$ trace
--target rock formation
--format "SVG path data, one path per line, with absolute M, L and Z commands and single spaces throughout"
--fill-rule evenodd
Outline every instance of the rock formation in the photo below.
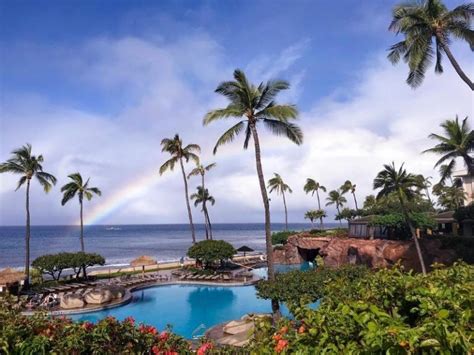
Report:
M 404 241 L 379 239 L 369 240 L 353 238 L 331 237 L 315 237 L 308 234 L 302 233 L 289 237 L 285 246 L 275 248 L 274 253 L 275 263 L 290 264 L 298 264 L 304 261 L 312 261 L 318 255 L 323 258 L 325 265 L 335 267 L 345 264 L 364 264 L 372 268 L 388 267 L 400 261 L 406 269 L 421 270 L 413 241 Z M 426 265 L 435 263 L 452 264 L 457 258 L 453 249 L 443 249 L 440 241 L 436 239 L 421 239 L 420 242 Z
M 86 303 L 91 304 L 101 304 L 105 303 L 110 302 L 113 298 L 112 292 L 108 289 L 104 288 L 94 288 L 84 294 L 84 299 Z
M 85 306 L 85 303 L 81 295 L 73 294 L 66 294 L 61 297 L 60 303 L 60 307 L 64 309 L 68 309 L 81 308 Z

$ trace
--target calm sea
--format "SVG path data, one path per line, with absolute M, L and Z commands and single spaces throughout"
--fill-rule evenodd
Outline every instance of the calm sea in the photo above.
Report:
M 105 257 L 107 265 L 126 265 L 133 259 L 141 255 L 148 255 L 154 257 L 160 262 L 178 260 L 185 255 L 192 242 L 188 224 L 175 224 L 163 225 L 94 225 L 85 227 L 85 241 L 86 251 L 99 253 Z M 65 251 L 77 251 L 80 247 L 78 226 L 33 226 L 31 238 L 31 260 L 43 254 L 54 253 Z M 247 245 L 257 251 L 265 251 L 264 224 L 213 224 L 213 239 L 220 239 L 228 241 L 237 248 L 243 245 Z M 0 226 L 0 267 L 22 267 L 24 263 L 24 241 L 25 229 L 21 226 Z M 297 230 L 310 229 L 310 224 L 289 224 L 290 230 Z M 198 241 L 204 239 L 204 225 L 196 225 Z M 285 229 L 283 224 L 274 224 L 271 230 L 276 231 Z M 331 223 L 326 226 L 331 228 Z

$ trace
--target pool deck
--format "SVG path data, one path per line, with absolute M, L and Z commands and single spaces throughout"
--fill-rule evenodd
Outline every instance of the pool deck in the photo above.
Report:
M 119 307 L 127 304 L 131 302 L 133 298 L 133 292 L 149 288 L 165 286 L 178 285 L 203 286 L 222 287 L 232 287 L 249 286 L 253 285 L 261 279 L 257 278 L 257 277 L 249 281 L 243 282 L 226 282 L 198 281 L 186 281 L 176 280 L 166 281 L 150 282 L 139 285 L 135 285 L 126 289 L 127 291 L 124 297 L 118 300 L 115 300 L 106 304 L 96 305 L 87 305 L 86 307 L 78 309 L 60 310 L 56 310 L 45 312 L 51 316 L 62 316 L 89 313 Z M 31 316 L 39 311 L 23 311 L 21 314 Z

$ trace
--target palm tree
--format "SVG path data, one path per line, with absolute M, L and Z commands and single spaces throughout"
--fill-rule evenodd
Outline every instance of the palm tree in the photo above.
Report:
M 376 177 L 373 184 L 374 190 L 381 189 L 377 195 L 377 199 L 388 196 L 393 193 L 397 195 L 407 224 L 411 232 L 415 244 L 423 274 L 426 274 L 426 268 L 424 262 L 423 257 L 414 226 L 410 218 L 407 203 L 415 198 L 419 193 L 420 185 L 419 180 L 416 175 L 407 173 L 402 164 L 400 168 L 397 170 L 393 161 L 391 165 L 384 165 L 384 170 L 380 171 Z
M 474 91 L 474 84 L 463 71 L 451 52 L 449 45 L 452 37 L 466 41 L 474 52 L 474 32 L 471 28 L 471 22 L 474 17 L 474 4 L 470 3 L 461 5 L 449 11 L 440 0 L 427 0 L 423 2 L 413 1 L 396 6 L 393 10 L 393 19 L 389 27 L 391 31 L 404 34 L 405 39 L 391 47 L 388 58 L 393 64 L 398 63 L 401 58 L 409 65 L 409 72 L 407 83 L 414 88 L 418 87 L 422 82 L 426 72 L 435 54 L 435 72 L 439 74 L 443 73 L 442 59 L 444 52 L 454 68 L 463 81 Z
M 213 196 L 210 195 L 208 189 L 201 188 L 203 187 L 198 185 L 197 189 L 197 193 L 193 193 L 191 196 L 191 200 L 195 200 L 194 204 L 196 208 L 199 204 L 202 204 L 202 213 L 203 211 L 206 227 L 209 228 L 209 236 L 206 229 L 206 239 L 212 240 L 212 226 L 210 220 L 209 214 L 207 208 L 207 202 L 210 202 L 212 206 L 215 204 L 215 200 Z
M 438 204 L 442 207 L 447 210 L 456 210 L 465 204 L 464 202 L 466 198 L 466 193 L 462 187 L 458 185 L 454 184 L 451 186 L 446 186 L 442 184 L 437 184 L 433 186 L 433 194 L 438 197 Z
M 218 140 L 214 149 L 215 154 L 218 147 L 222 145 L 233 141 L 236 136 L 245 130 L 244 149 L 247 149 L 251 138 L 253 139 L 255 152 L 256 167 L 265 213 L 265 231 L 268 269 L 268 278 L 274 281 L 275 275 L 273 261 L 273 250 L 271 240 L 271 229 L 269 203 L 261 160 L 261 150 L 257 127 L 257 123 L 263 123 L 273 134 L 285 136 L 297 145 L 302 144 L 303 135 L 299 127 L 289 121 L 297 118 L 297 108 L 293 105 L 285 105 L 277 104 L 274 100 L 278 93 L 289 88 L 289 82 L 278 80 L 273 80 L 256 86 L 249 83 L 244 73 L 240 70 L 234 70 L 234 80 L 220 83 L 215 92 L 225 96 L 230 102 L 226 107 L 208 112 L 204 119 L 203 124 L 207 125 L 216 120 L 234 118 L 240 119 L 240 121 L 227 130 Z M 278 302 L 272 301 L 273 312 L 278 312 Z
M 216 166 L 215 162 L 210 164 L 206 166 L 205 166 L 199 163 L 188 175 L 188 179 L 189 179 L 193 176 L 201 175 L 201 186 L 203 191 L 205 191 L 205 176 L 206 172 L 207 172 Z M 212 237 L 210 225 L 208 225 L 206 219 L 205 222 L 205 227 L 206 239 L 208 239 L 210 234 L 210 240 Z M 206 201 L 204 199 L 203 204 L 203 211 L 205 208 Z
M 176 134 L 172 139 L 166 138 L 161 141 L 162 151 L 170 154 L 171 158 L 162 165 L 159 170 L 160 175 L 169 170 L 173 172 L 176 163 L 179 163 L 181 168 L 184 183 L 186 204 L 190 225 L 193 244 L 196 243 L 195 230 L 193 222 L 191 209 L 189 201 L 188 187 L 183 159 L 186 163 L 191 159 L 197 164 L 199 164 L 199 158 L 196 153 L 200 153 L 200 146 L 196 144 L 189 144 L 183 148 L 183 144 L 178 134 Z
M 43 171 L 42 163 L 44 160 L 42 155 L 36 156 L 32 155 L 32 145 L 27 144 L 12 152 L 12 157 L 0 165 L 0 173 L 11 173 L 21 175 L 16 190 L 26 183 L 26 224 L 25 247 L 25 262 L 26 288 L 29 284 L 30 250 L 30 239 L 31 235 L 29 202 L 30 196 L 30 185 L 32 178 L 36 178 L 46 193 L 48 193 L 57 180 L 53 175 Z
M 286 202 L 285 193 L 287 191 L 292 194 L 292 188 L 291 190 L 290 186 L 285 183 L 280 175 L 276 173 L 274 173 L 274 177 L 270 179 L 269 179 L 268 183 L 269 193 L 272 193 L 274 190 L 278 194 L 282 195 L 285 213 L 285 227 L 287 231 L 288 229 L 288 215 Z
M 318 206 L 318 210 L 321 210 L 321 205 L 320 201 L 319 190 L 321 190 L 325 193 L 327 191 L 325 186 L 322 185 L 318 182 L 311 178 L 307 178 L 304 188 L 305 193 L 307 194 L 311 192 L 313 197 L 315 192 L 317 196 Z M 321 216 L 320 219 L 320 228 L 323 229 L 323 220 Z
M 356 211 L 358 211 L 359 210 L 355 193 L 356 188 L 356 184 L 351 184 L 353 183 L 349 180 L 346 180 L 344 184 L 340 187 L 342 194 L 344 194 L 350 191 L 353 196 Z
M 339 216 L 340 212 L 340 209 L 347 201 L 340 191 L 336 190 L 331 190 L 333 191 L 330 191 L 327 198 L 325 199 L 328 201 L 325 206 L 334 205 L 335 205 Z M 339 223 L 342 224 L 342 222 L 339 218 Z
M 436 167 L 447 161 L 449 161 L 448 165 L 444 168 L 446 174 L 444 175 L 451 174 L 455 167 L 455 159 L 460 158 L 463 160 L 469 174 L 474 176 L 474 159 L 471 155 L 474 150 L 474 132 L 471 128 L 468 122 L 468 117 L 466 117 L 460 125 L 458 116 L 453 120 L 446 120 L 441 125 L 444 131 L 445 135 L 440 135 L 433 133 L 428 136 L 429 138 L 439 142 L 433 147 L 422 152 L 425 153 L 435 153 L 441 155 L 441 158 L 436 162 L 435 167 Z
M 64 206 L 66 203 L 77 195 L 79 200 L 80 208 L 80 235 L 81 251 L 84 252 L 85 250 L 84 244 L 83 225 L 83 203 L 84 197 L 89 201 L 92 199 L 93 195 L 101 196 L 101 192 L 99 188 L 95 187 L 89 187 L 89 179 L 84 183 L 82 177 L 80 173 L 74 173 L 68 176 L 72 181 L 61 188 L 61 192 L 63 192 L 63 197 L 61 203 Z
M 324 210 L 320 209 L 316 210 L 309 210 L 305 213 L 304 217 L 305 219 L 309 219 L 311 223 L 313 228 L 314 228 L 314 225 L 313 221 L 316 219 L 318 219 L 322 220 L 322 218 L 326 217 L 326 214 Z
M 419 181 L 420 189 L 423 190 L 431 206 L 434 207 L 434 204 L 431 198 L 430 194 L 429 189 L 432 185 L 431 181 L 429 181 L 433 178 L 430 176 L 425 178 L 422 174 L 420 174 L 416 176 Z

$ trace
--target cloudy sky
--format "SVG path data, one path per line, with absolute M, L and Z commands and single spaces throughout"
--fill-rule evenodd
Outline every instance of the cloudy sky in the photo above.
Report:
M 373 178 L 385 162 L 405 163 L 409 171 L 437 176 L 432 167 L 437 157 L 419 154 L 430 145 L 427 134 L 439 131 L 439 124 L 446 118 L 473 116 L 473 95 L 446 61 L 444 75 L 434 75 L 431 68 L 421 88 L 414 90 L 404 84 L 408 68 L 404 65 L 393 66 L 386 60 L 387 48 L 400 39 L 387 30 L 394 1 L 232 1 L 116 1 L 0 1 L 0 162 L 8 159 L 12 150 L 27 142 L 32 144 L 34 153 L 44 155 L 44 169 L 58 177 L 58 186 L 46 196 L 37 184 L 32 186 L 32 224 L 72 224 L 77 222 L 78 207 L 75 201 L 64 207 L 60 205 L 60 186 L 66 183 L 68 173 L 79 171 L 103 190 L 103 196 L 86 204 L 87 220 L 92 223 L 178 223 L 187 221 L 183 192 L 183 183 L 179 170 L 159 177 L 158 168 L 168 157 L 160 151 L 160 139 L 179 133 L 185 142 L 201 144 L 203 163 L 217 162 L 217 167 L 208 176 L 208 186 L 217 201 L 210 213 L 214 222 L 261 222 L 263 218 L 253 150 L 242 150 L 242 137 L 212 156 L 212 149 L 218 136 L 228 127 L 229 121 L 203 127 L 202 118 L 207 111 L 225 104 L 213 91 L 220 81 L 230 79 L 234 68 L 243 68 L 253 82 L 276 78 L 287 79 L 293 86 L 278 99 L 296 104 L 300 112 L 299 122 L 305 134 L 304 144 L 298 147 L 283 138 L 273 137 L 262 129 L 263 165 L 267 180 L 275 172 L 280 173 L 294 190 L 288 201 L 291 222 L 303 222 L 304 211 L 316 206 L 315 199 L 303 193 L 302 188 L 306 177 L 313 177 L 330 189 L 338 188 L 347 178 L 356 183 L 359 201 L 370 192 Z M 24 224 L 24 190 L 14 191 L 18 177 L 2 174 L 0 178 L 0 225 Z M 474 77 L 473 56 L 466 44 L 453 43 L 453 52 L 470 77 Z M 279 197 L 271 196 L 272 221 L 283 221 L 283 206 Z M 457 6 L 459 1 L 446 1 L 448 7 Z M 196 208 L 194 218 L 201 222 L 201 216 Z M 198 183 L 197 179 L 190 182 L 192 190 Z

